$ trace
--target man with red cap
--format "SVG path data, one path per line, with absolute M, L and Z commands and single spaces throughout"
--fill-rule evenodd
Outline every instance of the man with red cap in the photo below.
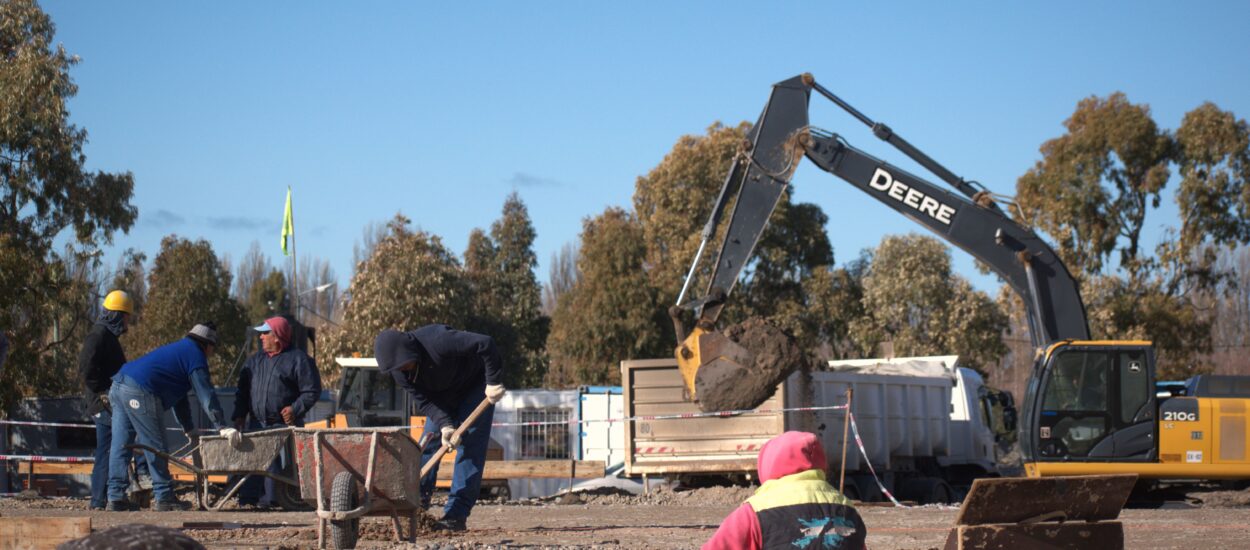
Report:
M 236 428 L 242 430 L 248 427 L 251 431 L 289 426 L 303 426 L 303 416 L 314 406 L 322 391 L 321 379 L 314 362 L 304 351 L 291 345 L 292 329 L 290 322 L 284 317 L 275 316 L 253 329 L 260 334 L 261 350 L 251 356 L 244 364 L 239 375 L 233 418 Z M 275 486 L 272 478 L 264 477 L 264 494 L 262 499 L 260 476 L 254 476 L 240 489 L 239 504 L 266 507 L 275 506 Z M 288 462 L 283 452 L 269 467 L 271 473 L 281 473 Z
M 791 431 L 777 436 L 765 444 L 758 456 L 757 468 L 761 485 L 755 494 L 727 517 L 710 540 L 704 544 L 703 549 L 820 549 L 861 550 L 865 548 L 866 528 L 860 516 L 847 499 L 825 480 L 826 456 L 818 438 L 811 433 Z

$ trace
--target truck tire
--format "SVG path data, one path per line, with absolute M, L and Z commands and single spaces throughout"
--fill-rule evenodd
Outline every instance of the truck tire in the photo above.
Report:
M 853 479 L 846 479 L 845 484 L 842 490 L 842 494 L 848 499 L 855 501 L 862 501 L 860 494 L 860 492 Z
M 902 485 L 900 492 L 900 497 L 906 500 L 912 500 L 922 505 L 931 504 L 949 504 L 953 499 L 954 492 L 946 481 L 935 477 L 921 477 L 907 480 Z
M 339 512 L 352 510 L 357 507 L 356 484 L 354 476 L 350 472 L 345 471 L 337 473 L 332 484 L 330 510 Z M 355 549 L 358 535 L 359 519 L 350 519 L 352 520 L 330 521 L 331 540 L 335 548 L 339 550 Z

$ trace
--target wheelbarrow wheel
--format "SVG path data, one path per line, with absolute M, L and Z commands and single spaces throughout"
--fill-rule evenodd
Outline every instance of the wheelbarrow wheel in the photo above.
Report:
M 331 511 L 340 512 L 349 511 L 357 508 L 356 485 L 354 476 L 349 472 L 344 471 L 338 473 L 333 480 L 331 491 Z M 331 539 L 336 549 L 343 550 L 356 548 L 359 524 L 359 518 L 349 520 L 330 520 Z
M 276 504 L 285 511 L 306 511 L 313 508 L 301 498 L 300 488 L 295 485 L 290 485 L 279 481 L 275 481 L 275 496 Z

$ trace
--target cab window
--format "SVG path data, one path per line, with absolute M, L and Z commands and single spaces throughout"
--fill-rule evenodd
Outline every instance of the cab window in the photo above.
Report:
M 1067 352 L 1058 357 L 1044 399 L 1043 408 L 1047 410 L 1064 411 L 1107 411 L 1107 390 L 1110 367 L 1109 353 L 1101 352 Z
M 1044 392 L 1042 417 L 1040 423 L 1042 440 L 1039 449 L 1043 456 L 1088 456 L 1091 450 L 1113 430 L 1108 391 L 1111 380 L 1114 353 L 1102 350 L 1072 350 L 1061 352 L 1055 359 Z

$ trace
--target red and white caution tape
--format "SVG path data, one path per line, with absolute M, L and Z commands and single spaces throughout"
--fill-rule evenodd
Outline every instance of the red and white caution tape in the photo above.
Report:
M 22 421 L 8 420 L 0 420 L 0 425 L 6 424 L 8 425 L 27 426 L 50 427 L 90 428 L 94 428 L 95 424 L 62 423 L 48 422 Z
M 884 485 L 872 466 L 856 424 L 853 413 L 848 412 L 851 428 L 853 432 L 856 443 L 865 463 L 882 493 L 897 507 L 907 507 L 899 502 Z
M 54 456 L 32 455 L 6 455 L 0 454 L 0 461 L 17 460 L 32 462 L 52 462 L 75 463 L 94 463 L 94 457 L 70 457 Z
M 828 406 L 779 408 L 775 409 L 747 409 L 692 413 L 684 413 L 664 415 L 642 415 L 630 417 L 597 419 L 573 419 L 557 421 L 539 421 L 500 423 L 493 423 L 491 427 L 518 427 L 531 426 L 578 425 L 597 423 L 621 423 L 647 421 L 723 417 L 750 416 L 794 412 L 818 412 L 848 409 L 846 404 Z M 85 424 L 5 420 L 0 420 L 0 425 L 9 425 L 47 427 L 94 428 L 95 424 Z M 394 428 L 411 428 L 421 426 L 394 426 Z M 171 431 L 181 431 L 181 428 L 166 428 Z M 215 430 L 198 430 L 208 432 L 215 432 Z
M 96 424 L 69 423 L 45 422 L 7 420 L 0 420 L 0 425 L 9 425 L 39 427 L 56 427 L 92 429 L 96 427 Z M 218 430 L 210 429 L 198 429 L 195 431 L 206 433 L 217 433 Z M 182 432 L 182 428 L 171 427 L 165 430 L 172 431 Z
M 560 421 L 544 421 L 501 423 L 493 423 L 492 427 L 542 426 L 557 425 L 576 425 L 596 423 L 619 423 L 647 421 L 719 417 L 727 417 L 772 414 L 787 412 L 807 412 L 841 410 L 845 410 L 847 405 L 840 405 L 816 407 L 799 407 L 775 409 L 749 409 L 694 413 L 685 413 L 665 415 L 642 415 L 630 417 L 598 419 L 572 419 Z

